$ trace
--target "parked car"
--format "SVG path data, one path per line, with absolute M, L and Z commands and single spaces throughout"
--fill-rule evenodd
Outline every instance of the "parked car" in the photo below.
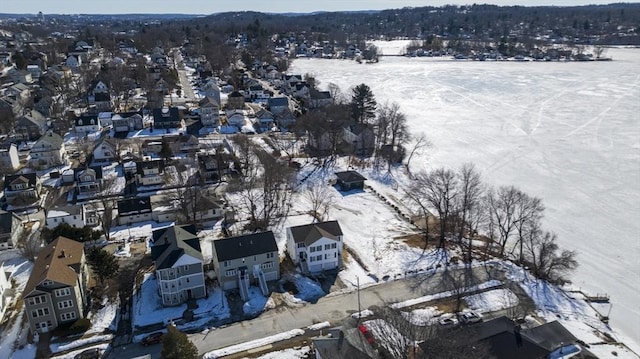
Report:
M 163 333 L 161 332 L 156 332 L 151 334 L 150 334 L 142 339 L 140 343 L 144 346 L 148 346 L 148 345 L 160 343 L 162 341 Z
M 98 348 L 93 348 L 82 351 L 81 353 L 80 353 L 74 356 L 74 359 L 99 359 L 101 356 L 101 350 Z
M 482 315 L 476 312 L 472 311 L 464 311 L 460 316 L 460 320 L 464 323 L 468 324 L 481 322 L 483 319 Z
M 457 318 L 452 314 L 442 314 L 438 320 L 438 324 L 445 326 L 453 326 L 458 324 L 459 322 Z
M 375 339 L 369 330 L 362 324 L 361 324 L 358 329 L 363 335 L 369 344 L 373 345 L 375 343 Z

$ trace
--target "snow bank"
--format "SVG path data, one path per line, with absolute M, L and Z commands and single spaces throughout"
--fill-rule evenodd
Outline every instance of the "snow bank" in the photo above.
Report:
M 212 351 L 204 354 L 203 359 L 214 359 L 242 352 L 248 350 L 258 348 L 266 345 L 293 338 L 304 334 L 304 330 L 300 329 L 295 329 L 290 331 L 281 333 L 271 336 L 243 343 Z
M 391 305 L 392 308 L 399 309 L 408 307 L 423 303 L 429 302 L 435 300 L 450 297 L 455 295 L 455 291 L 451 290 L 421 297 L 408 300 L 392 304 Z M 485 282 L 478 285 L 466 287 L 463 291 L 465 292 L 486 289 L 498 286 L 502 284 L 499 280 L 491 280 L 486 282 Z

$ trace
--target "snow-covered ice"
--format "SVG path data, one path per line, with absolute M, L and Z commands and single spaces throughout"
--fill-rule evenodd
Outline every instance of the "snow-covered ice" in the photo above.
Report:
M 379 103 L 395 100 L 407 116 L 411 130 L 415 133 L 425 132 L 434 145 L 433 149 L 411 161 L 415 170 L 440 166 L 454 168 L 471 161 L 480 169 L 486 182 L 495 185 L 514 185 L 531 195 L 542 198 L 546 207 L 544 222 L 547 229 L 558 233 L 560 246 L 577 251 L 580 267 L 572 279 L 575 285 L 593 293 L 609 293 L 612 299 L 611 325 L 622 332 L 633 349 L 640 352 L 640 307 L 636 306 L 640 293 L 640 243 L 636 235 L 640 232 L 640 128 L 638 124 L 640 109 L 640 49 L 609 48 L 607 54 L 615 61 L 574 63 L 506 62 L 458 62 L 441 58 L 415 58 L 385 57 L 379 64 L 367 65 L 345 60 L 306 59 L 294 61 L 289 73 L 313 73 L 322 88 L 333 82 L 344 90 L 363 82 L 371 87 Z M 384 53 L 391 54 L 403 44 L 379 43 Z

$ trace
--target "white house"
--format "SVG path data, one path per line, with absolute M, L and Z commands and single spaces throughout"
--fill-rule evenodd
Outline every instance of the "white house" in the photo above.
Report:
M 4 268 L 3 263 L 0 262 L 0 321 L 2 321 L 9 299 L 11 292 L 11 284 L 8 279 L 8 275 L 5 272 Z
M 210 97 L 205 97 L 199 102 L 200 110 L 200 114 L 202 125 L 206 127 L 215 127 L 219 125 L 220 109 L 220 104 L 214 98 Z
M 32 168 L 46 169 L 54 166 L 63 165 L 66 163 L 64 144 L 63 138 L 59 135 L 51 131 L 50 131 L 37 140 L 36 142 L 32 147 L 30 152 L 31 160 L 29 164 Z
M 93 151 L 94 161 L 96 163 L 111 163 L 116 160 L 117 156 L 117 147 L 115 141 L 110 138 L 106 137 L 99 141 Z
M 0 170 L 8 172 L 12 172 L 19 168 L 20 164 L 17 148 L 16 144 L 12 143 L 1 148 L 0 149 Z
M 69 56 L 68 56 L 65 62 L 65 65 L 72 69 L 77 69 L 82 63 L 81 56 L 71 55 Z
M 343 234 L 338 222 L 336 221 L 330 221 L 328 222 L 316 223 L 307 225 L 297 226 L 287 228 L 287 253 L 296 265 L 299 265 L 303 273 L 313 273 L 328 270 L 338 269 L 342 266 Z
M 86 220 L 86 211 L 84 203 L 79 205 L 75 205 L 55 207 L 47 211 L 46 220 L 46 228 L 52 229 L 63 223 L 69 224 L 71 227 L 81 228 L 88 224 Z

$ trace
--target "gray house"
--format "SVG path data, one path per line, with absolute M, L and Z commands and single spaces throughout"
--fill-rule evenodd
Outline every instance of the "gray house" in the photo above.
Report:
M 269 295 L 267 281 L 278 280 L 280 276 L 278 248 L 272 231 L 252 234 L 222 239 L 213 241 L 213 265 L 222 289 L 227 290 L 238 288 L 243 301 L 248 298 L 248 289 L 251 284 L 257 284 L 264 295 Z
M 163 305 L 168 306 L 178 305 L 190 299 L 206 297 L 206 290 L 203 267 L 203 258 L 200 246 L 200 241 L 196 234 L 195 226 L 189 225 L 183 225 L 164 228 L 153 231 L 151 252 L 155 267 L 159 293 L 162 299 Z

